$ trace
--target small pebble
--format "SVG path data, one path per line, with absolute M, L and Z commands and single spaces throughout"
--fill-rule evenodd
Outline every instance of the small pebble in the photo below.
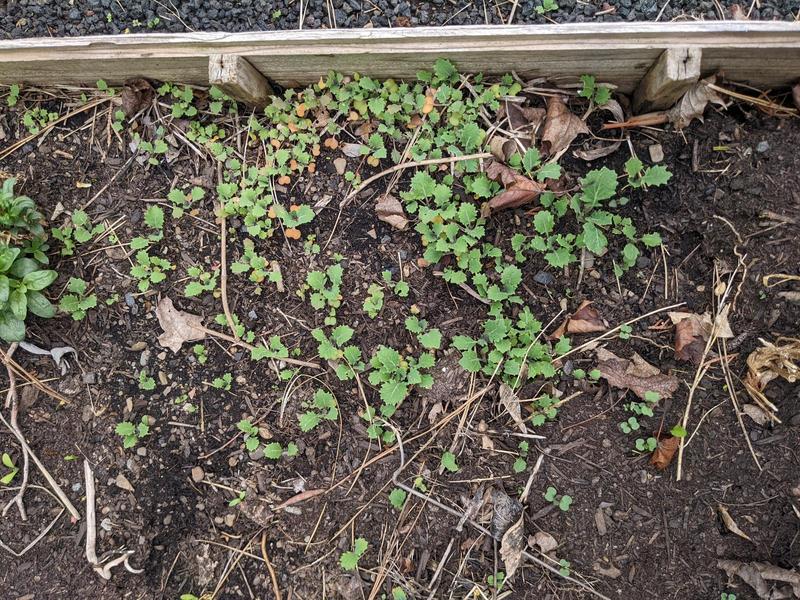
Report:
M 547 286 L 552 284 L 555 280 L 554 276 L 547 272 L 539 271 L 534 275 L 533 280 L 537 283 Z
M 648 147 L 649 154 L 652 162 L 657 163 L 664 161 L 664 156 L 663 147 L 659 144 L 653 144 Z
M 203 480 L 205 475 L 203 468 L 199 466 L 197 466 L 192 469 L 191 474 L 192 480 L 195 482 L 199 482 Z
M 120 473 L 116 477 L 114 481 L 115 485 L 119 488 L 128 491 L 133 492 L 134 488 L 129 481 L 124 475 Z
M 757 144 L 756 148 L 756 152 L 763 154 L 769 151 L 770 147 L 769 143 L 766 141 L 762 141 Z

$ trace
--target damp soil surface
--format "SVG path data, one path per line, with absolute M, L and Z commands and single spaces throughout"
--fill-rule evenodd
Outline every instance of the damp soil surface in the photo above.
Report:
M 494 593 L 487 579 L 503 568 L 498 543 L 458 518 L 480 490 L 496 499 L 517 499 L 529 487 L 522 510 L 525 538 L 545 531 L 558 545 L 549 555 L 569 561 L 570 571 L 609 598 L 637 599 L 646 590 L 662 598 L 715 599 L 730 591 L 740 599 L 756 597 L 740 580 L 730 582 L 717 565 L 718 559 L 754 560 L 794 569 L 800 559 L 798 504 L 800 500 L 800 386 L 777 380 L 766 389 L 783 423 L 763 426 L 744 416 L 742 433 L 720 368 L 713 365 L 694 394 L 681 482 L 676 480 L 675 463 L 659 472 L 620 429 L 631 394 L 574 373 L 593 369 L 597 361 L 591 349 L 570 355 L 551 384 L 551 393 L 567 399 L 553 421 L 532 429 L 525 469 L 514 472 L 521 440 L 493 385 L 476 399 L 487 378 L 472 379 L 458 367 L 456 352 L 439 351 L 433 389 L 410 396 L 393 419 L 404 441 L 405 464 L 398 481 L 424 489 L 398 510 L 388 501 L 400 456 L 367 439 L 361 394 L 353 382 L 341 383 L 330 369 L 306 369 L 290 390 L 266 361 L 251 363 L 246 352 L 222 339 L 206 339 L 203 365 L 189 343 L 176 353 L 161 346 L 155 308 L 161 298 L 171 298 L 180 310 L 203 316 L 210 328 L 222 309 L 219 294 L 184 297 L 187 267 L 220 265 L 220 236 L 214 208 L 215 168 L 177 140 L 157 165 L 139 164 L 108 127 L 110 121 L 89 111 L 32 141 L 0 162 L 3 178 L 11 175 L 54 223 L 83 206 L 94 223 L 105 223 L 123 243 L 144 232 L 143 214 L 149 204 L 165 200 L 177 179 L 203 187 L 207 195 L 179 220 L 169 215 L 157 253 L 178 266 L 165 281 L 142 295 L 130 275 L 130 253 L 106 236 L 62 258 L 54 242 L 50 260 L 61 275 L 49 294 L 57 299 L 71 276 L 87 280 L 100 302 L 84 319 L 33 320 L 27 338 L 42 348 L 70 345 L 78 351 L 63 375 L 49 358 L 16 351 L 18 363 L 64 399 L 26 385 L 21 388 L 20 426 L 31 446 L 82 514 L 86 514 L 83 460 L 89 460 L 97 485 L 98 554 L 105 560 L 127 550 L 139 575 L 117 568 L 109 582 L 92 572 L 84 553 L 86 526 L 61 514 L 51 531 L 22 558 L 3 556 L 0 583 L 2 598 L 176 599 L 185 594 L 226 599 L 275 597 L 268 560 L 283 598 L 383 598 L 399 585 L 412 598 L 461 598 Z M 643 230 L 660 232 L 664 247 L 645 251 L 632 269 L 618 280 L 603 256 L 579 270 L 555 271 L 536 255 L 521 263 L 524 301 L 550 330 L 588 299 L 612 327 L 673 304 L 698 315 L 713 309 L 716 271 L 724 279 L 748 265 L 730 314 L 729 362 L 740 404 L 750 402 L 742 387 L 747 357 L 764 340 L 798 336 L 800 305 L 781 295 L 797 283 L 765 288 L 761 278 L 771 273 L 798 274 L 800 211 L 800 121 L 768 117 L 746 106 L 735 106 L 683 130 L 632 130 L 620 151 L 591 165 L 620 168 L 633 150 L 649 164 L 649 146 L 659 143 L 673 176 L 666 187 L 634 192 L 622 211 Z M 374 217 L 374 201 L 390 182 L 382 178 L 340 210 L 350 186 L 330 164 L 342 154 L 324 148 L 317 172 L 278 188 L 278 201 L 317 204 L 319 213 L 298 242 L 279 235 L 258 243 L 257 251 L 280 264 L 285 290 L 264 284 L 260 294 L 246 276 L 228 273 L 227 293 L 230 309 L 257 337 L 278 335 L 299 359 L 320 362 L 310 332 L 325 316 L 297 294 L 309 270 L 329 267 L 336 253 L 344 257 L 343 301 L 337 319 L 355 329 L 354 341 L 368 357 L 379 344 L 412 348 L 416 342 L 402 324 L 412 310 L 450 337 L 478 332 L 487 307 L 419 262 L 423 250 L 413 231 L 397 231 Z M 621 357 L 635 353 L 682 383 L 671 399 L 660 401 L 641 427 L 646 437 L 679 422 L 697 366 L 675 358 L 672 327 L 664 311 L 635 322 L 627 339 L 612 335 L 600 344 Z M 0 521 L 0 538 L 15 550 L 26 546 L 59 512 L 58 504 L 38 487 L 27 493 L 28 521 L 21 521 L 14 506 Z M 499 592 L 510 598 L 588 598 L 587 591 L 527 562 Z M 322 385 L 335 394 L 340 416 L 307 434 L 298 429 L 297 413 Z M 296 444 L 298 453 L 275 460 L 247 452 L 237 421 L 251 418 L 268 440 Z M 361 308 L 368 288 L 388 269 L 410 284 L 407 299 L 387 291 L 381 314 L 371 320 Z M 525 207 L 490 216 L 488 237 L 505 250 L 513 233 L 531 230 Z M 115 426 L 150 419 L 150 433 L 133 448 L 124 450 Z M 25 135 L 20 110 L 4 109 L 0 118 L 4 146 Z M 342 572 L 339 558 L 360 537 L 370 542 L 355 573 Z M 543 497 L 549 485 L 574 500 L 563 512 Z M 590 167 L 568 155 L 562 166 L 573 181 Z M 736 536 L 720 520 L 721 504 L 750 539 Z M 228 261 L 241 257 L 243 236 L 229 236 Z M 16 441 L 3 429 L 0 448 L 19 460 Z M 489 528 L 493 509 L 490 501 L 471 518 Z M 451 449 L 461 470 L 441 471 L 440 458 Z M 144 371 L 155 380 L 155 390 L 141 390 L 138 373 Z M 535 381 L 518 390 L 523 400 L 541 393 Z M 232 377 L 229 391 L 211 385 L 226 374 Z M 65 100 L 57 96 L 45 105 L 61 109 Z M 32 484 L 48 487 L 33 467 Z M 578 334 L 574 347 L 599 334 Z M 314 235 L 319 253 L 303 248 Z M 370 401 L 378 393 L 362 378 Z

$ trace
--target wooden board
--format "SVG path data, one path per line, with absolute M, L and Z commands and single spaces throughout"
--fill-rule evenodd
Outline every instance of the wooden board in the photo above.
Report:
M 228 34 L 224 33 L 144 34 L 0 41 L 0 84 L 25 83 L 45 85 L 94 84 L 99 78 L 116 85 L 133 76 L 203 85 L 208 83 L 208 56 L 221 53 L 241 55 L 271 80 L 283 86 L 312 83 L 332 69 L 346 73 L 358 72 L 380 78 L 407 78 L 430 67 L 437 57 L 451 58 L 462 72 L 499 74 L 514 71 L 521 77 L 558 76 L 572 79 L 586 72 L 619 86 L 623 92 L 631 92 L 665 49 L 690 45 L 702 49 L 703 75 L 722 69 L 729 78 L 765 88 L 790 83 L 800 75 L 800 22 L 727 22 L 629 23 L 603 23 L 527 26 L 471 26 L 418 28 L 283 31 Z

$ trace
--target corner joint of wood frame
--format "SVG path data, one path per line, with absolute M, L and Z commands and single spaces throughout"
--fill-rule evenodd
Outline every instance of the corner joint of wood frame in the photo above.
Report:
M 684 46 L 665 49 L 638 85 L 633 96 L 633 109 L 636 114 L 669 108 L 674 105 L 691 86 L 700 78 L 701 72 L 702 50 L 697 47 Z

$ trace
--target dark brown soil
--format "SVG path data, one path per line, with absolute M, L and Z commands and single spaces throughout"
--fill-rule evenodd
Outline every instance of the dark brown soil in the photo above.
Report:
M 452 541 L 432 598 L 466 598 L 479 589 L 502 563 L 496 543 L 444 511 L 413 496 L 400 513 L 387 500 L 399 459 L 395 452 L 352 475 L 381 450 L 365 436 L 358 390 L 325 372 L 322 376 L 336 393 L 342 418 L 303 435 L 294 414 L 313 388 L 307 380 L 290 398 L 282 421 L 279 416 L 285 386 L 265 362 L 251 363 L 237 348 L 206 340 L 208 362 L 200 366 L 188 346 L 176 355 L 160 346 L 154 309 L 159 297 L 171 297 L 180 309 L 212 318 L 222 311 L 218 298 L 185 299 L 183 293 L 186 266 L 219 264 L 219 244 L 210 193 L 195 216 L 168 221 L 160 252 L 179 267 L 155 292 L 138 295 L 125 255 L 82 245 L 74 258 L 52 258 L 62 276 L 52 290 L 54 297 L 72 274 L 91 282 L 102 303 L 82 322 L 65 317 L 33 324 L 28 337 L 41 347 L 73 345 L 80 358 L 63 378 L 50 361 L 18 351 L 16 360 L 71 401 L 64 406 L 42 393 L 26 394 L 20 423 L 28 442 L 84 514 L 83 458 L 90 460 L 97 481 L 98 553 L 133 549 L 132 566 L 145 569 L 139 576 L 118 569 L 108 583 L 91 571 L 84 554 L 85 525 L 62 517 L 50 534 L 22 559 L 4 557 L 0 571 L 0 598 L 173 599 L 188 593 L 224 599 L 275 597 L 261 550 L 262 537 L 284 598 L 381 598 L 399 584 L 414 598 L 429 598 L 429 585 Z M 525 473 L 512 471 L 518 437 L 494 390 L 475 404 L 462 428 L 456 418 L 437 433 L 406 442 L 405 483 L 422 474 L 432 498 L 461 512 L 481 484 L 518 497 L 540 452 L 545 455 L 525 505 L 525 533 L 548 532 L 559 542 L 556 554 L 608 598 L 718 598 L 724 590 L 749 599 L 753 591 L 716 568 L 718 558 L 757 560 L 795 569 L 800 559 L 797 506 L 800 387 L 776 380 L 767 394 L 780 408 L 781 426 L 763 427 L 743 417 L 763 470 L 757 469 L 737 422 L 720 370 L 714 367 L 695 395 L 688 433 L 705 417 L 684 456 L 684 481 L 675 481 L 675 466 L 656 472 L 616 425 L 627 416 L 621 391 L 563 374 L 556 387 L 567 395 L 582 392 L 560 409 L 559 418 L 536 431 Z M 682 132 L 631 131 L 632 146 L 643 159 L 650 143 L 661 142 L 673 178 L 666 187 L 634 194 L 624 210 L 642 230 L 660 231 L 667 252 L 650 251 L 617 284 L 609 260 L 599 259 L 577 286 L 578 272 L 556 273 L 538 258 L 524 264 L 525 299 L 542 323 L 590 298 L 606 320 L 615 325 L 673 303 L 684 302 L 683 310 L 701 313 L 711 308 L 714 264 L 722 271 L 736 266 L 736 251 L 746 255 L 747 275 L 732 315 L 732 373 L 744 378 L 746 357 L 764 339 L 798 335 L 800 306 L 777 295 L 792 285 L 765 289 L 760 279 L 770 273 L 798 274 L 800 206 L 800 121 L 768 118 L 745 107 L 734 107 Z M 256 334 L 278 335 L 305 360 L 314 359 L 316 346 L 308 333 L 323 317 L 295 294 L 309 269 L 328 266 L 334 253 L 345 256 L 345 299 L 337 317 L 357 330 L 355 338 L 367 357 L 379 343 L 404 346 L 413 342 L 402 324 L 412 305 L 446 336 L 477 331 L 486 307 L 416 264 L 422 250 L 414 233 L 395 231 L 375 219 L 369 193 L 337 214 L 346 185 L 330 166 L 296 184 L 282 197 L 314 204 L 330 194 L 331 200 L 309 227 L 325 250 L 315 256 L 277 236 L 259 246 L 261 253 L 280 262 L 287 292 L 266 284 L 260 297 L 245 278 L 231 274 L 228 291 L 231 308 Z M 59 203 L 68 211 L 81 207 L 123 167 L 130 153 L 79 118 L 0 162 L 0 169 L 20 178 L 21 189 L 51 215 Z M 87 209 L 94 222 L 117 223 L 117 235 L 124 242 L 143 230 L 142 215 L 149 199 L 164 199 L 174 180 L 209 175 L 191 152 L 167 167 L 132 166 Z M 634 324 L 631 340 L 612 339 L 606 347 L 623 357 L 635 352 L 683 382 L 673 399 L 661 403 L 643 426 L 647 435 L 680 420 L 695 367 L 675 360 L 664 312 Z M 394 419 L 406 440 L 427 430 L 432 407 L 449 414 L 463 402 L 468 377 L 460 376 L 406 402 Z M 42 491 L 28 492 L 28 523 L 12 509 L 0 522 L 0 538 L 21 548 L 54 516 L 54 504 Z M 511 598 L 587 598 L 588 593 L 527 565 L 502 590 Z M 280 443 L 297 442 L 300 455 L 275 461 L 248 457 L 235 423 L 252 416 Z M 367 287 L 386 269 L 401 269 L 412 289 L 407 300 L 390 293 L 378 319 L 368 319 L 361 308 Z M 153 416 L 151 432 L 136 449 L 123 450 L 116 423 Z M 358 576 L 344 576 L 337 561 L 357 536 L 370 542 Z M 501 244 L 530 220 L 520 211 L 493 216 L 489 231 Z M 458 474 L 439 473 L 439 459 L 457 435 Z M 548 485 L 575 499 L 569 512 L 560 512 L 542 497 Z M 752 542 L 728 532 L 719 518 L 718 505 L 724 504 Z M 0 114 L 6 142 L 20 134 L 16 111 Z M 274 507 L 304 490 L 327 490 L 331 491 L 275 512 Z M 144 365 L 159 384 L 153 392 L 140 391 L 135 377 Z M 594 367 L 593 352 L 575 354 L 567 370 Z M 229 371 L 235 380 L 230 391 L 215 389 L 209 382 Z M 571 158 L 564 166 L 573 178 L 586 172 L 586 164 Z M 12 437 L 2 432 L 0 449 L 19 457 Z M 620 152 L 598 163 L 619 168 L 629 154 Z M 495 450 L 484 449 L 478 425 L 484 421 Z M 248 490 L 245 502 L 230 508 L 231 490 Z M 532 280 L 539 271 L 550 272 L 555 281 L 547 287 Z M 198 411 L 188 414 L 175 400 L 185 394 Z M 132 492 L 115 485 L 118 474 L 130 481 Z M 242 250 L 234 239 L 227 252 L 235 260 Z M 195 483 L 191 471 L 200 465 L 204 479 Z M 783 221 L 765 218 L 764 210 L 787 218 Z M 537 390 L 530 385 L 519 395 L 530 398 Z M 108 307 L 103 300 L 117 294 L 120 301 Z M 375 577 L 386 579 L 370 595 Z

